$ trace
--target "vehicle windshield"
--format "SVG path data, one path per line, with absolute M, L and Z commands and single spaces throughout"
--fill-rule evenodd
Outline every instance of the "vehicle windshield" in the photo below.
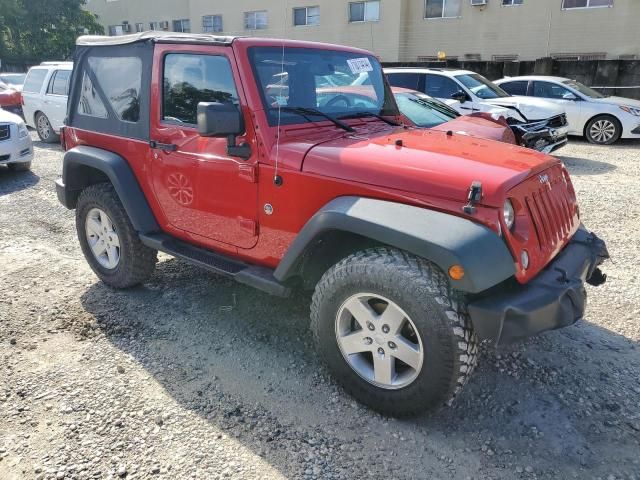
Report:
M 277 125 L 279 116 L 281 124 L 285 124 L 326 121 L 320 116 L 308 113 L 311 108 L 334 118 L 354 116 L 362 112 L 388 116 L 398 115 L 398 111 L 392 95 L 383 78 L 382 69 L 377 59 L 372 56 L 349 52 L 299 48 L 284 48 L 284 58 L 282 47 L 254 47 L 250 49 L 249 55 L 270 125 Z M 297 113 L 295 109 L 305 109 Z
M 562 83 L 572 88 L 582 94 L 588 97 L 593 98 L 605 98 L 606 96 L 588 87 L 581 83 L 574 80 L 566 80 Z
M 491 99 L 509 97 L 509 94 L 498 86 L 484 77 L 478 74 L 465 74 L 454 76 L 459 81 L 480 99 Z
M 12 74 L 8 75 L 0 75 L 0 81 L 1 81 L 8 85 L 13 86 L 18 86 L 23 85 L 26 77 L 26 74 Z
M 418 127 L 429 128 L 445 123 L 460 116 L 457 112 L 445 104 L 439 101 L 423 95 L 419 95 L 411 93 L 396 93 L 395 96 L 398 106 L 402 114 Z

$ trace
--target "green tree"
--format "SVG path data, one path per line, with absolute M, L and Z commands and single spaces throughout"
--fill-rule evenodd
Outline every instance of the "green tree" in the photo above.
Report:
M 74 51 L 76 38 L 84 33 L 99 34 L 105 33 L 103 27 L 98 23 L 95 15 L 82 8 L 87 0 L 0 0 L 0 56 L 4 59 L 17 62 L 36 63 L 47 60 L 63 60 L 70 59 Z

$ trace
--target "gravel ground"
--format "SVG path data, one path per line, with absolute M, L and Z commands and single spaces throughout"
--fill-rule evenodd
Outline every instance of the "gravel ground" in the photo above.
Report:
M 412 420 L 386 419 L 358 405 L 332 382 L 314 355 L 308 330 L 309 298 L 276 299 L 163 255 L 156 274 L 144 286 L 124 292 L 114 291 L 99 283 L 84 261 L 76 239 L 73 214 L 57 204 L 53 183 L 61 169 L 61 151 L 38 143 L 33 173 L 14 173 L 0 167 L 0 479 L 118 478 L 413 479 L 479 478 L 566 479 L 575 478 L 640 479 L 640 279 L 637 266 L 640 255 L 640 143 L 626 142 L 614 147 L 595 147 L 577 139 L 561 152 L 575 182 L 585 223 L 607 241 L 613 258 L 604 266 L 610 281 L 597 289 L 589 287 L 590 303 L 586 320 L 561 331 L 550 332 L 507 349 L 485 348 L 478 371 L 453 407 Z

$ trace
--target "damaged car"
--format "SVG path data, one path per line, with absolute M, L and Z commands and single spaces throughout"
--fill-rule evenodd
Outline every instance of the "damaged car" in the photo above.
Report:
M 546 153 L 550 153 L 557 150 L 567 144 L 569 128 L 566 113 L 563 108 L 541 99 L 512 96 L 479 74 L 465 70 L 438 68 L 387 68 L 385 72 L 390 85 L 415 90 L 442 101 L 463 115 L 479 112 L 493 113 L 500 107 L 508 124 L 515 133 L 517 144 Z

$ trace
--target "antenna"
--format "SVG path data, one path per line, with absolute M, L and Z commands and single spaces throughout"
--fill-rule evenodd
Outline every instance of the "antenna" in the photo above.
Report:
M 280 99 L 277 100 L 278 107 L 276 147 L 275 160 L 274 185 L 281 186 L 283 182 L 282 178 L 279 174 L 279 150 L 281 131 L 280 132 L 281 124 L 281 105 L 282 93 L 284 85 L 284 69 L 285 49 L 284 38 L 282 41 L 281 68 L 279 86 Z M 284 15 L 285 19 L 285 26 L 287 22 L 286 15 L 287 10 L 285 1 Z

